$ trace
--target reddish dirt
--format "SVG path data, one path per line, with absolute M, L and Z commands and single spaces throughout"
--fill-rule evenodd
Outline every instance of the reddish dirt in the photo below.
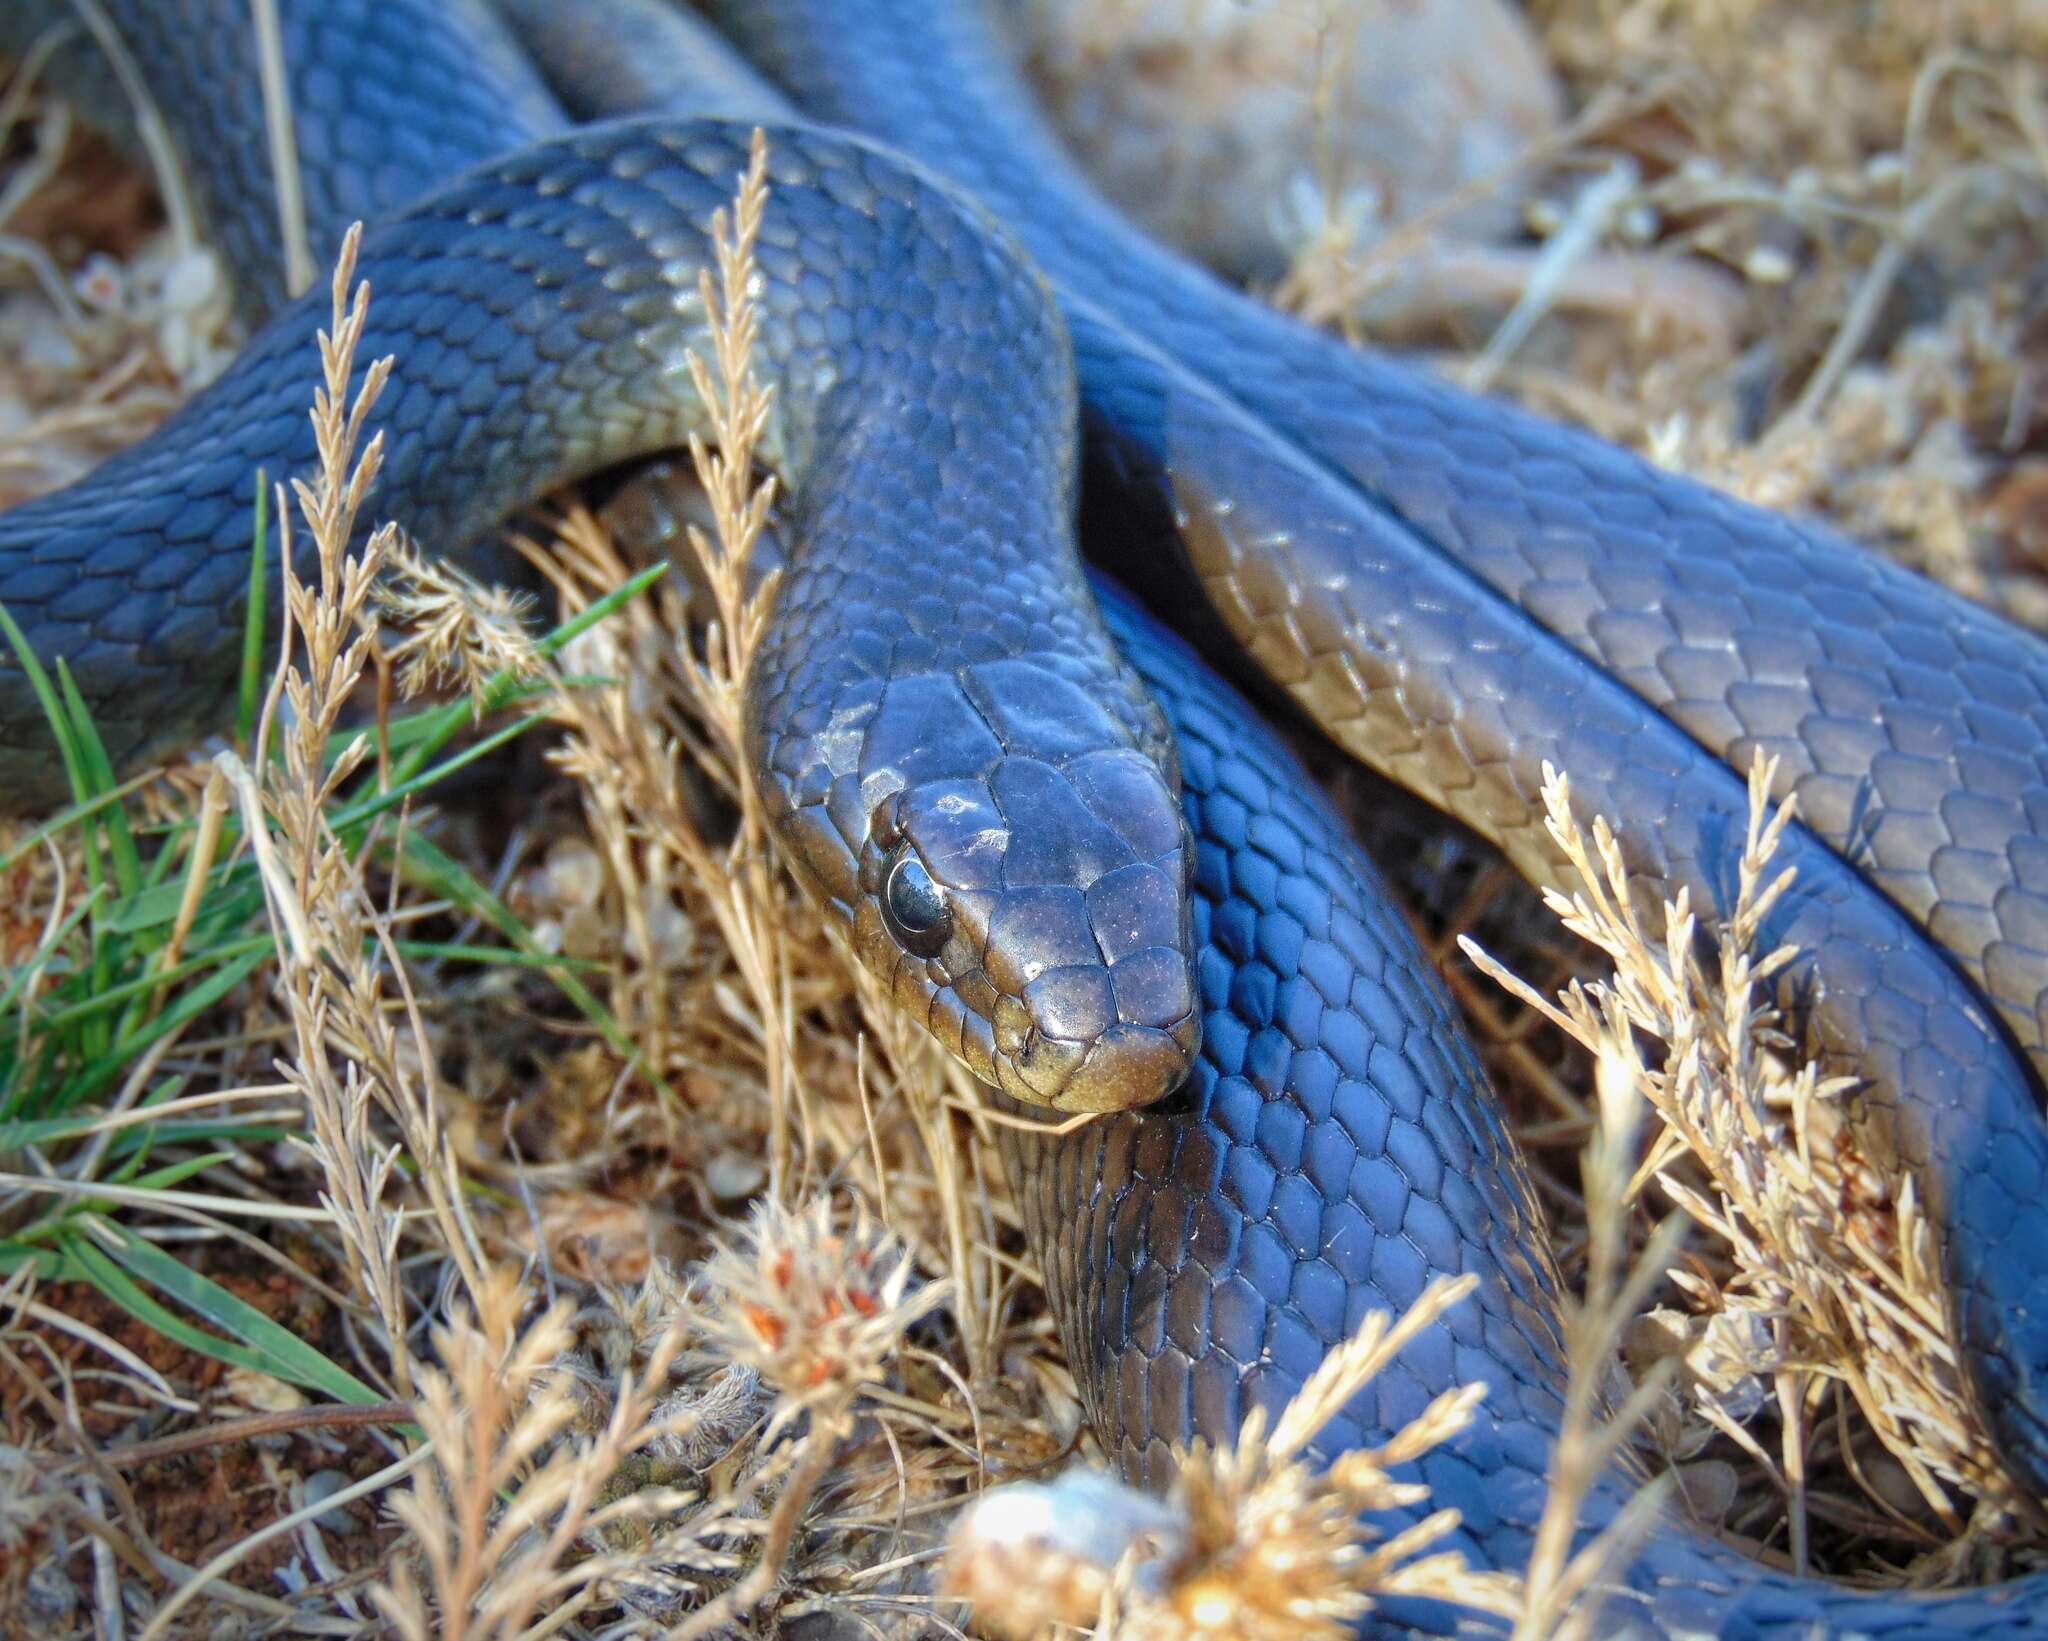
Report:
M 133 1516 L 117 1507 L 112 1518 L 141 1528 L 158 1550 L 195 1566 L 293 1509 L 292 1481 L 328 1469 L 360 1480 L 391 1461 L 373 1432 L 311 1430 L 225 1445 L 151 1462 L 121 1473 L 133 1499 Z M 112 1339 L 147 1363 L 183 1396 L 201 1404 L 196 1416 L 157 1408 L 101 1378 L 78 1380 L 79 1423 L 94 1445 L 103 1449 L 198 1428 L 253 1411 L 232 1398 L 229 1366 L 159 1335 L 88 1284 L 57 1283 L 38 1290 L 39 1302 Z M 0 1363 L 0 1439 L 41 1449 L 53 1459 L 76 1450 L 71 1437 L 55 1434 L 46 1403 L 23 1382 L 22 1369 L 35 1374 L 44 1390 L 63 1396 L 51 1358 L 75 1373 L 96 1372 L 112 1365 L 98 1347 L 42 1323 L 28 1321 L 20 1331 L 38 1341 L 42 1349 L 14 1347 L 14 1363 Z M 246 1249 L 229 1244 L 194 1254 L 188 1261 L 214 1281 L 338 1361 L 348 1360 L 346 1342 L 329 1301 Z M 358 1523 L 357 1531 L 322 1533 L 328 1555 L 346 1572 L 376 1564 L 393 1533 L 380 1529 L 367 1501 L 340 1507 Z M 254 1552 L 229 1575 L 235 1584 L 274 1597 L 287 1593 L 275 1575 L 280 1566 L 306 1557 L 295 1537 L 287 1535 Z M 21 1610 L 8 1596 L 16 1569 L 0 1568 L 0 1614 Z M 81 1553 L 66 1568 L 81 1591 L 89 1585 L 90 1571 Z M 317 1251 L 302 1244 L 291 1252 L 319 1269 Z M 341 1273 L 321 1268 L 322 1277 L 332 1281 Z M 22 1562 L 44 1547 L 32 1543 Z

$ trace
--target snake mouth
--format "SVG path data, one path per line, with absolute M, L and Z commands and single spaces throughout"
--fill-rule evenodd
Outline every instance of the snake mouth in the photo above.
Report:
M 1172 1094 L 1192 1071 L 1202 1043 L 1202 1016 L 1192 967 L 1177 946 L 1153 946 L 1111 962 L 1102 958 L 1045 971 L 1013 992 L 999 987 L 1005 952 L 989 943 L 990 922 L 968 896 L 955 896 L 958 925 L 943 950 L 928 958 L 903 951 L 871 901 L 855 910 L 853 943 L 865 962 L 889 974 L 894 1001 L 905 1014 L 923 1021 L 933 1037 L 974 1076 L 1021 1103 L 1065 1113 L 1108 1113 L 1146 1106 Z
M 1087 1043 L 1048 1038 L 1034 1026 L 1006 1042 L 999 1028 L 993 1065 L 995 1085 L 1016 1100 L 1074 1113 L 1110 1113 L 1150 1104 L 1176 1090 L 1191 1070 L 1200 1046 L 1200 1015 L 1192 1007 L 1181 1019 L 1163 1027 L 1118 1022 Z
M 1096 880 L 1084 890 L 1048 885 L 1011 893 L 994 909 L 982 947 L 982 966 L 991 991 L 978 996 L 974 985 L 954 988 L 968 1005 L 988 1010 L 992 1083 L 1018 1100 L 1069 1112 L 1111 1112 L 1146 1105 L 1173 1093 L 1191 1070 L 1202 1039 L 1194 969 L 1187 955 L 1192 916 L 1179 861 L 1171 853 L 1164 859 L 1131 863 Z
M 1195 972 L 1179 937 L 1191 919 L 1165 865 L 1140 862 L 1124 869 L 1111 897 L 1126 900 L 1123 929 L 1131 929 L 1129 898 L 1152 903 L 1158 941 L 1126 952 L 1086 923 L 1083 892 L 1050 886 L 999 898 L 958 893 L 951 896 L 952 928 L 944 947 L 927 958 L 902 949 L 890 924 L 869 902 L 855 914 L 855 944 L 866 960 L 890 972 L 895 1001 L 975 1076 L 1022 1103 L 1068 1113 L 1107 1113 L 1144 1106 L 1171 1095 L 1191 1072 L 1203 1041 Z M 1072 947 L 1064 962 L 1049 966 L 1040 959 L 1060 946 L 1047 938 L 1064 926 Z M 1020 948 L 1039 955 L 1020 960 Z

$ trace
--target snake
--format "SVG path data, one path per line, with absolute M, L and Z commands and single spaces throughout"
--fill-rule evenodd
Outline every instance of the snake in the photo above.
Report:
M 1132 577 L 1164 576 L 1340 746 L 1464 820 L 1539 884 L 1565 870 L 1542 825 L 1542 766 L 1565 770 L 1581 805 L 1611 817 L 1641 887 L 1725 909 L 1747 817 L 1742 765 L 1764 749 L 1801 812 L 1778 857 L 1798 875 L 1758 933 L 1802 955 L 1775 983 L 1802 1050 L 1855 1081 L 1850 1132 L 1868 1157 L 1910 1171 L 1934 1227 L 1970 1392 L 2016 1482 L 2048 1493 L 2048 1248 L 2035 1209 L 2048 1168 L 2041 1109 L 2048 661 L 2032 636 L 1812 524 L 1750 507 L 1603 443 L 1295 324 L 1147 241 L 1093 192 L 1042 125 L 980 0 L 717 0 L 725 48 L 656 0 L 579 7 L 501 0 L 283 0 L 278 9 L 307 236 L 317 258 L 366 219 L 359 269 L 375 290 L 362 350 L 397 360 L 378 412 L 386 460 L 372 508 L 438 548 L 461 549 L 550 488 L 705 431 L 687 362 L 709 339 L 697 277 L 760 124 L 770 177 L 757 255 L 760 365 L 775 394 L 761 454 L 785 481 L 789 556 L 748 690 L 749 761 L 792 861 L 894 1003 L 1004 1097 L 1099 1118 L 1063 1135 L 1004 1130 L 1004 1162 L 1093 1423 L 1130 1479 L 1158 1485 L 1191 1437 L 1229 1442 L 1251 1409 L 1283 1403 L 1368 1312 L 1410 1305 L 1435 1275 L 1474 1274 L 1479 1285 L 1324 1429 L 1318 1459 L 1376 1442 L 1455 1385 L 1485 1386 L 1472 1427 L 1414 1463 L 1433 1505 L 1460 1512 L 1450 1545 L 1488 1567 L 1527 1562 L 1565 1402 L 1560 1278 L 1529 1176 L 1435 974 L 1375 869 L 1284 740 L 1190 646 L 1080 561 L 1076 508 Z M 129 768 L 222 722 L 241 651 L 252 474 L 311 465 L 305 387 L 326 296 L 290 297 L 255 38 L 230 0 L 101 0 L 90 39 L 62 0 L 23 0 L 0 13 L 0 48 L 19 53 L 66 25 L 51 81 L 118 125 L 94 51 L 112 49 L 146 92 L 254 333 L 227 371 L 158 430 L 68 488 L 0 513 L 0 598 L 43 661 L 65 660 L 115 762 Z M 1863 1591 L 1769 1569 L 1671 1519 L 1614 1576 L 1601 1623 L 1622 1634 L 2018 1635 L 2048 1631 L 2048 1577 L 1943 1594 Z M 0 795 L 15 809 L 62 798 L 51 742 L 21 672 L 0 669 Z M 1493 1620 L 1435 1602 L 1387 1601 L 1365 1621 L 1372 1633 L 1493 1633 Z M 1619 1464 L 1588 1494 L 1581 1531 L 1609 1523 L 1642 1482 Z

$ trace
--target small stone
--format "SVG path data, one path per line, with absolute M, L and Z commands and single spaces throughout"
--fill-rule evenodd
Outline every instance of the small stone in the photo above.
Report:
M 1873 1443 L 1867 1443 L 1860 1451 L 1860 1464 L 1872 1492 L 1894 1510 L 1911 1519 L 1924 1519 L 1930 1514 L 1928 1503 L 1905 1466 Z
M 1756 285 L 1781 285 L 1789 281 L 1796 270 L 1796 265 L 1790 255 L 1779 247 L 1771 245 L 1760 245 L 1751 250 L 1742 262 L 1744 276 Z
M 352 1485 L 352 1478 L 342 1471 L 324 1468 L 305 1478 L 303 1485 L 303 1503 L 308 1506 L 314 1505 L 343 1491 Z M 323 1531 L 335 1533 L 354 1533 L 363 1530 L 365 1524 L 346 1507 L 338 1507 L 313 1517 L 313 1524 Z
M 601 896 L 604 887 L 605 873 L 603 861 L 595 849 L 583 839 L 570 838 L 559 841 L 548 850 L 547 863 L 548 888 L 560 904 L 567 907 L 592 905 Z
M 1683 1356 L 1690 1348 L 1699 1330 L 1695 1319 L 1683 1312 L 1661 1307 L 1631 1320 L 1623 1331 L 1622 1354 L 1630 1373 L 1639 1380 L 1659 1362 L 1671 1356 Z
M 72 282 L 73 289 L 82 304 L 99 313 L 116 312 L 126 306 L 128 298 L 128 282 L 125 268 L 118 260 L 103 253 L 95 253 L 87 259 L 74 275 Z
M 569 957 L 586 960 L 603 960 L 611 954 L 616 945 L 612 932 L 599 912 L 591 905 L 575 904 L 567 909 L 561 919 L 561 950 Z
M 202 248 L 190 251 L 174 259 L 163 276 L 162 297 L 165 306 L 175 311 L 188 313 L 196 311 L 220 294 L 226 283 L 218 258 L 213 252 Z
M 694 923 L 665 893 L 650 885 L 645 892 L 643 906 L 651 949 L 647 956 L 652 966 L 664 970 L 681 968 L 686 964 L 695 943 L 696 932 Z
M 766 1183 L 767 1174 L 765 1165 L 759 1157 L 738 1150 L 726 1149 L 714 1154 L 704 1166 L 705 1186 L 715 1201 L 723 1206 L 745 1201 L 756 1195 Z
M 1370 200 L 1372 225 L 1400 224 L 1432 210 L 1447 212 L 1452 237 L 1486 242 L 1512 231 L 1519 206 L 1516 161 L 1562 128 L 1563 89 L 1524 13 L 1510 0 L 1353 0 L 1339 8 L 1314 0 L 1129 0 L 1043 0 L 1014 9 L 1027 62 L 1054 119 L 1098 183 L 1149 228 L 1236 281 L 1276 279 L 1302 249 L 1301 232 L 1326 228 L 1328 212 L 1272 211 L 1304 163 L 1317 168 L 1316 196 Z M 1482 178 L 1498 185 L 1460 194 Z
M 38 327 L 28 332 L 19 346 L 23 364 L 36 371 L 58 376 L 77 373 L 85 367 L 85 357 L 69 333 L 55 324 Z
M 235 1367 L 229 1369 L 225 1381 L 227 1392 L 234 1402 L 253 1412 L 288 1412 L 307 1406 L 307 1397 L 298 1389 L 285 1381 L 255 1369 Z

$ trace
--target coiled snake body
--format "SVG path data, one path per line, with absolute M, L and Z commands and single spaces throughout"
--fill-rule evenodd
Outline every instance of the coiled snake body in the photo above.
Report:
M 2022 1481 L 2048 1481 L 2048 1239 L 2027 1235 L 2048 1167 L 2035 1087 L 2048 982 L 2048 659 L 2034 639 L 1845 543 L 1649 469 L 1618 451 L 1345 349 L 1237 299 L 1135 235 L 1067 169 L 1001 64 L 975 3 L 733 1 L 723 24 L 817 118 L 866 129 L 964 183 L 1020 236 L 1054 281 L 1060 304 L 978 206 L 880 149 L 813 127 L 774 130 L 760 300 L 778 410 L 769 451 L 790 482 L 792 559 L 750 707 L 758 771 L 805 871 L 897 996 L 975 1071 L 1020 1099 L 1121 1112 L 1066 1139 L 1006 1142 L 1039 1260 L 1098 1427 L 1134 1474 L 1158 1476 L 1169 1441 L 1230 1434 L 1248 1405 L 1283 1400 L 1368 1309 L 1407 1305 L 1434 1274 L 1474 1271 L 1482 1286 L 1325 1435 L 1326 1452 L 1369 1439 L 1457 1382 L 1489 1387 L 1475 1430 L 1419 1465 L 1475 1560 L 1526 1560 L 1563 1387 L 1554 1272 L 1527 1180 L 1425 963 L 1365 862 L 1289 755 L 1187 651 L 1114 597 L 1099 620 L 1071 548 L 1076 366 L 1092 488 L 1141 551 L 1184 551 L 1243 646 L 1349 748 L 1464 817 L 1538 880 L 1558 872 L 1535 795 L 1547 759 L 1587 805 L 1626 820 L 1630 864 L 1648 883 L 1725 905 L 1745 801 L 1727 763 L 1767 746 L 1809 818 L 1780 856 L 1800 877 L 1760 937 L 1808 954 L 1783 987 L 1817 1054 L 1862 1078 L 1858 1141 L 1910 1164 L 1937 1227 L 1977 1402 Z M 694 291 L 709 219 L 744 164 L 746 126 L 663 119 L 575 131 L 490 12 L 470 0 L 289 0 L 281 8 L 316 255 L 352 216 L 370 217 L 371 354 L 396 353 L 380 502 L 425 541 L 459 546 L 549 485 L 682 439 L 696 422 L 681 360 L 704 326 Z M 303 376 L 318 309 L 285 303 L 224 378 L 154 436 L 70 490 L 0 515 L 0 596 L 46 659 L 66 655 L 115 755 L 130 760 L 216 720 L 238 652 L 250 471 L 307 461 Z M 114 0 L 104 8 L 179 136 L 180 155 L 257 312 L 276 304 L 280 277 L 254 47 L 221 0 Z M 2020 1634 L 2048 1625 L 2040 1581 L 1945 1596 L 1873 1596 L 1773 1573 L 1671 1527 L 1637 1556 L 1607 1620 L 1637 1633 Z M 12 670 L 0 671 L 0 780 L 16 805 L 53 795 L 39 714 Z M 690 92 L 750 120 L 770 99 L 723 65 Z M 0 45 L 18 49 L 64 7 L 36 0 L 0 15 Z M 596 12 L 504 0 L 529 29 L 589 24 Z M 1436 1608 L 1382 1609 L 1378 1624 L 1479 1623 Z M 1635 1485 L 1617 1474 L 1591 1500 L 1594 1529 Z

